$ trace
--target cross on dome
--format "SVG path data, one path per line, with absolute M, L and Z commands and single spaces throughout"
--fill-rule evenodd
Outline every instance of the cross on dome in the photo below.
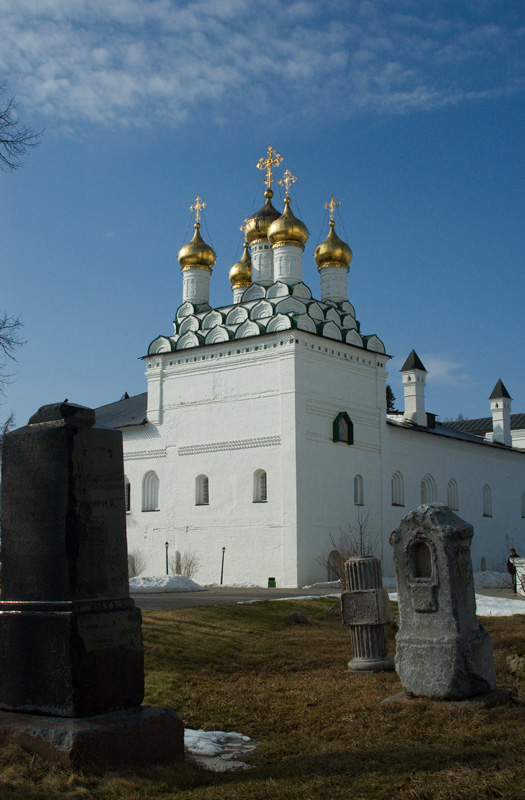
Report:
M 197 196 L 194 204 L 189 207 L 190 211 L 195 211 L 195 223 L 199 223 L 201 215 L 201 212 L 205 207 L 207 205 L 206 202 L 201 201 L 201 197 Z
M 292 175 L 291 171 L 288 168 L 284 173 L 284 175 L 282 179 L 278 181 L 279 185 L 284 186 L 285 188 L 285 195 L 288 199 L 291 184 L 297 180 L 296 176 Z
M 267 155 L 266 159 L 260 158 L 256 166 L 262 171 L 266 170 L 266 175 L 265 182 L 267 186 L 267 190 L 271 188 L 271 184 L 275 179 L 272 173 L 272 166 L 278 166 L 283 161 L 283 157 L 273 149 L 271 145 L 269 145 L 267 151 Z
M 330 217 L 330 221 L 333 222 L 334 220 L 334 216 L 335 208 L 341 204 L 341 202 L 335 200 L 335 195 L 331 195 L 329 203 L 325 203 L 325 209 L 329 209 Z

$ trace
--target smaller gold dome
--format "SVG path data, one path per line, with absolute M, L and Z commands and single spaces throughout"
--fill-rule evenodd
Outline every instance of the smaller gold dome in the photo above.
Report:
M 272 246 L 288 244 L 304 247 L 309 237 L 309 232 L 304 223 L 293 215 L 290 206 L 290 197 L 285 197 L 284 201 L 285 205 L 285 209 L 282 215 L 271 224 L 268 233 L 268 238 Z
M 354 254 L 348 244 L 340 239 L 335 232 L 335 224 L 332 219 L 329 224 L 331 228 L 326 239 L 315 250 L 314 257 L 319 269 L 330 266 L 338 266 L 346 268 L 347 270 Z
M 229 279 L 232 285 L 232 290 L 243 286 L 247 287 L 251 285 L 251 260 L 248 248 L 249 246 L 246 241 L 244 244 L 244 251 L 241 259 L 232 266 L 229 273 Z
M 244 229 L 247 242 L 250 244 L 256 241 L 267 238 L 268 230 L 272 222 L 281 216 L 279 212 L 271 203 L 271 199 L 274 193 L 271 189 L 266 189 L 264 193 L 266 200 L 265 205 L 250 218 L 246 222 Z
M 178 254 L 178 259 L 182 271 L 190 269 L 205 269 L 211 272 L 216 260 L 216 255 L 214 251 L 202 238 L 199 231 L 200 227 L 200 223 L 196 222 L 194 226 L 195 230 L 192 240 L 181 248 Z

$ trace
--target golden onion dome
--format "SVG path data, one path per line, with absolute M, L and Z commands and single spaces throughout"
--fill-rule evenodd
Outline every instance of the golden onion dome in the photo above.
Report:
M 285 209 L 282 215 L 271 224 L 268 233 L 268 238 L 272 246 L 288 244 L 304 247 L 310 233 L 304 223 L 293 215 L 290 206 L 290 197 L 285 197 L 284 201 L 285 205 Z
M 199 231 L 200 225 L 199 221 L 194 223 L 195 231 L 192 240 L 181 248 L 178 254 L 178 259 L 182 271 L 190 269 L 203 269 L 211 271 L 216 261 L 216 255 L 213 249 L 203 241 Z
M 244 251 L 241 259 L 232 266 L 229 273 L 229 279 L 232 285 L 232 290 L 243 286 L 247 287 L 251 285 L 251 260 L 248 248 L 249 246 L 246 241 L 244 244 Z
M 271 200 L 274 194 L 271 189 L 266 189 L 264 193 L 266 200 L 265 205 L 250 218 L 246 222 L 244 228 L 244 232 L 248 243 L 250 244 L 256 241 L 267 238 L 268 230 L 273 221 L 279 218 L 280 214 L 278 210 L 272 205 Z
M 315 250 L 314 257 L 319 269 L 330 266 L 335 266 L 348 268 L 353 256 L 352 251 L 348 244 L 340 239 L 335 232 L 335 221 L 329 220 L 330 230 L 326 239 Z

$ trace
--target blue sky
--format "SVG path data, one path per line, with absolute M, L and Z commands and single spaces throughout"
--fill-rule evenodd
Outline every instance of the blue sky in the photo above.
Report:
M 402 407 L 399 367 L 414 347 L 428 370 L 427 409 L 440 415 L 489 416 L 488 395 L 500 377 L 514 399 L 513 411 L 525 411 L 523 355 L 524 63 L 525 17 L 522 2 L 486 0 L 337 2 L 225 0 L 111 0 L 0 0 L 0 75 L 19 102 L 19 115 L 25 124 L 46 131 L 39 147 L 27 156 L 23 169 L 0 175 L 2 214 L 2 273 L 0 309 L 21 317 L 27 342 L 20 350 L 16 375 L 0 410 L 0 419 L 13 410 L 19 426 L 42 404 L 65 399 L 94 407 L 145 390 L 144 365 L 139 359 L 157 334 L 169 334 L 183 288 L 176 252 L 192 236 L 189 206 L 198 194 L 207 202 L 203 235 L 218 253 L 210 290 L 213 306 L 232 302 L 228 271 L 242 253 L 241 222 L 263 204 L 262 174 L 254 167 L 270 143 L 284 156 L 282 167 L 297 176 L 292 196 L 293 208 L 311 230 L 304 256 L 304 278 L 317 298 L 321 293 L 312 251 L 328 231 L 324 205 L 332 193 L 341 201 L 336 229 L 353 249 L 348 291 L 364 334 L 377 333 L 392 356 L 389 381 Z

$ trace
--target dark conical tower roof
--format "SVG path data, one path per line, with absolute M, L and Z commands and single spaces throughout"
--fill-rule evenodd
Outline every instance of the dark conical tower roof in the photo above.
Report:
M 504 398 L 512 399 L 509 393 L 500 378 L 496 384 L 488 400 Z
M 413 348 L 400 371 L 403 372 L 413 370 L 415 369 L 427 372 L 419 357 Z

